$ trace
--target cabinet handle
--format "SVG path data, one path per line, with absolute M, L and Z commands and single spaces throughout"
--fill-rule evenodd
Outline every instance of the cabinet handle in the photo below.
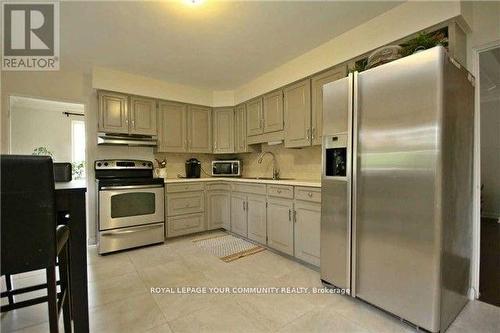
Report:
M 132 126 L 135 130 L 135 120 L 132 120 Z
M 297 221 L 297 211 L 295 210 L 293 211 L 293 215 L 294 223 L 298 222 Z
M 277 193 L 281 194 L 279 193 L 283 192 L 279 189 L 277 191 Z
M 314 140 L 316 135 L 316 128 L 313 127 L 312 132 L 312 140 Z
M 290 208 L 289 210 L 289 221 L 291 221 L 291 220 L 292 216 L 291 218 L 292 212 Z
M 308 196 L 311 197 L 313 196 L 313 193 L 312 192 L 308 192 Z
M 242 202 L 243 209 L 245 212 L 245 201 Z
M 217 141 L 215 141 L 214 144 L 214 149 L 217 149 Z
M 306 135 L 308 140 L 309 140 L 311 135 L 310 134 L 311 131 L 309 127 L 306 131 Z

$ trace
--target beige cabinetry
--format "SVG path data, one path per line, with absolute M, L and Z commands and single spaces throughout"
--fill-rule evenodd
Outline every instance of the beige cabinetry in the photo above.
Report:
M 158 152 L 187 152 L 187 105 L 180 103 L 162 101 L 159 103 L 158 112 Z
M 344 77 L 347 75 L 347 65 L 341 65 L 324 72 L 316 75 L 312 77 L 311 82 L 312 115 L 311 120 L 311 136 L 313 145 L 321 145 L 322 131 L 323 96 L 322 86 L 326 84 L 335 81 Z
M 130 116 L 130 134 L 146 135 L 150 135 L 152 136 L 157 134 L 157 124 L 156 101 L 152 99 L 145 98 L 133 96 L 130 99 L 130 108 L 129 112 Z
M 250 151 L 247 142 L 247 119 L 246 104 L 241 104 L 236 106 L 234 115 L 235 119 L 234 124 L 235 140 L 234 138 L 235 146 L 235 153 L 244 153 Z
M 246 103 L 247 128 L 247 136 L 253 136 L 263 134 L 263 121 L 262 114 L 263 110 L 262 103 L 262 98 L 259 97 L 250 101 Z
M 285 147 L 300 147 L 309 146 L 311 143 L 311 90 L 310 80 L 306 79 L 285 88 L 284 91 L 284 106 L 285 128 L 284 134 L 285 142 Z
M 110 133 L 128 133 L 129 129 L 128 100 L 128 95 L 105 91 L 98 91 L 98 131 Z
M 203 184 L 194 183 L 192 184 L 167 184 L 166 189 L 166 196 L 165 201 L 167 214 L 167 237 L 173 237 L 202 231 L 206 230 L 205 221 L 205 194 Z
M 207 217 L 207 229 L 210 230 L 221 228 L 228 230 L 230 230 L 230 192 L 222 190 L 207 190 L 207 204 L 208 208 Z
M 246 200 L 246 206 L 248 233 L 248 238 L 252 240 L 256 241 L 262 244 L 266 244 L 267 231 L 266 228 L 266 196 L 264 195 L 248 194 Z
M 270 247 L 287 254 L 292 255 L 294 250 L 294 237 L 293 208 L 293 200 L 273 197 L 269 197 L 267 207 L 267 245 Z
M 246 202 L 246 195 L 242 193 L 236 192 L 231 192 L 231 214 L 230 212 L 231 219 L 231 231 L 243 237 L 247 237 L 247 225 Z
M 235 123 L 234 118 L 234 108 L 217 108 L 213 110 L 213 153 L 231 153 L 235 152 L 235 140 L 234 127 Z
M 279 131 L 283 130 L 283 91 L 279 90 L 274 92 L 267 94 L 263 96 L 263 111 L 262 113 L 263 133 L 267 133 Z
M 321 212 L 321 192 L 319 188 L 296 187 L 295 191 L 294 218 L 295 225 L 294 236 L 294 249 L 295 257 L 311 264 L 319 266 L 320 262 L 320 234 Z
M 157 133 L 157 122 L 156 101 L 152 99 L 105 91 L 98 91 L 98 129 L 100 132 L 121 134 L 127 134 L 148 135 L 155 136 Z
M 187 143 L 189 152 L 200 153 L 208 153 L 212 152 L 212 131 L 211 127 L 212 121 L 212 115 L 211 108 L 202 106 L 188 105 L 187 131 L 188 135 Z

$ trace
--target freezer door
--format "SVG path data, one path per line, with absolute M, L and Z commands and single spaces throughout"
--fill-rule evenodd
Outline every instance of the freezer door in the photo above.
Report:
M 352 85 L 353 77 L 351 73 L 348 78 L 338 80 L 328 84 L 323 87 L 324 102 L 323 107 L 322 170 L 322 195 L 321 218 L 320 261 L 321 279 L 327 283 L 344 289 L 350 294 L 351 282 L 351 172 L 352 147 L 351 143 L 352 111 Z
M 441 126 L 440 121 L 443 105 L 443 63 L 445 54 L 443 48 L 436 48 L 360 73 L 357 78 L 356 102 L 354 126 L 358 128 L 356 141 L 355 200 L 355 249 L 356 295 L 364 300 L 410 321 L 419 326 L 431 331 L 439 330 L 439 274 L 441 226 L 439 213 L 440 205 L 440 176 L 439 171 Z

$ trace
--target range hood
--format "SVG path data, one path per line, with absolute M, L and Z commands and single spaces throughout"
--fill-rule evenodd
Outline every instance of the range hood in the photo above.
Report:
M 139 146 L 144 146 L 148 147 L 157 146 L 157 140 L 156 136 L 129 135 L 125 134 L 112 134 L 99 132 L 97 140 L 98 145 L 116 145 Z

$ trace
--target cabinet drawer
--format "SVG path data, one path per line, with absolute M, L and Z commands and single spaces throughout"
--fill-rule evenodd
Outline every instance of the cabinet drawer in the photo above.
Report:
M 267 185 L 267 194 L 270 196 L 286 198 L 293 199 L 293 195 L 294 191 L 293 190 L 293 186 L 279 185 Z
M 321 203 L 321 189 L 319 188 L 305 187 L 295 187 L 295 199 L 299 200 L 315 202 Z
M 167 216 L 174 216 L 183 214 L 203 212 L 204 210 L 204 192 L 187 192 L 185 193 L 177 193 L 167 194 Z
M 232 191 L 239 192 L 256 194 L 260 194 L 265 195 L 266 193 L 266 185 L 264 184 L 241 183 L 240 183 L 232 183 L 231 186 Z
M 167 193 L 183 192 L 194 191 L 203 191 L 204 189 L 204 184 L 200 182 L 198 183 L 184 183 L 172 184 L 168 184 L 166 188 Z
M 230 184 L 223 182 L 219 182 L 221 183 L 210 183 L 206 185 L 206 190 L 210 191 L 211 190 L 217 190 L 230 191 Z
M 198 213 L 196 214 L 190 214 L 181 216 L 171 217 L 167 218 L 167 237 L 172 237 L 189 234 L 205 230 L 204 219 L 204 213 Z

